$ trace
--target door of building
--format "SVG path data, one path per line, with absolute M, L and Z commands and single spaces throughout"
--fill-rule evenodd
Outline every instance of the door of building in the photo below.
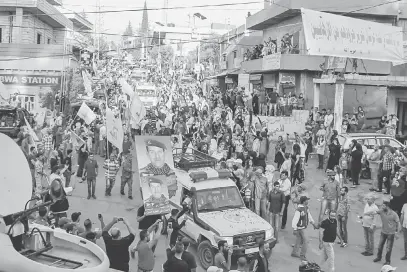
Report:
M 397 117 L 399 121 L 397 127 L 397 134 L 402 133 L 400 134 L 407 135 L 407 101 L 399 101 L 398 104 L 397 113 Z

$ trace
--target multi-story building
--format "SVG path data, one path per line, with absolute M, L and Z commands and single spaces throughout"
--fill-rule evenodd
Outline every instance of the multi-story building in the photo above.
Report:
M 84 31 L 92 29 L 92 24 L 77 14 L 64 15 L 59 9 L 62 4 L 61 0 L 5 0 L 0 2 L 0 79 L 14 100 L 20 102 L 21 106 L 32 112 L 42 111 L 42 98 L 53 88 L 61 88 L 63 71 L 71 65 L 76 65 L 77 59 L 74 54 L 75 45 L 69 42 L 68 33 L 75 31 Z
M 385 24 L 394 25 L 401 23 L 399 6 L 397 2 L 389 2 L 385 0 L 362 0 L 344 3 L 337 1 L 334 6 L 330 1 L 316 0 L 278 0 L 264 2 L 264 9 L 246 19 L 247 29 L 251 31 L 263 31 L 263 43 L 273 42 L 277 48 L 274 54 L 242 62 L 241 68 L 250 74 L 250 79 L 255 89 L 263 87 L 270 91 L 277 91 L 281 94 L 304 94 L 306 101 L 305 105 L 307 109 L 318 104 L 320 108 L 334 108 L 335 96 L 335 84 L 320 84 L 315 93 L 314 80 L 321 77 L 325 61 L 324 57 L 309 55 L 306 48 L 301 12 L 301 8 L 305 8 L 347 16 Z M 344 106 L 344 112 L 353 113 L 353 109 L 362 106 L 367 114 L 367 119 L 376 119 L 386 112 L 386 99 L 388 86 L 374 83 L 362 84 L 357 80 L 349 80 L 345 87 Z M 368 60 L 348 60 L 346 67 L 346 72 L 372 76 L 386 76 L 391 74 L 392 63 L 388 62 L 383 62 Z M 291 44 L 291 51 L 284 47 L 282 40 Z M 314 97 L 318 100 L 315 104 Z
M 245 58 L 246 51 L 251 49 L 255 46 L 262 43 L 263 37 L 262 31 L 249 31 L 246 29 L 246 25 L 242 25 L 221 36 L 220 41 L 220 50 L 221 54 L 220 65 L 220 73 L 216 76 L 218 81 L 219 87 L 223 89 L 232 87 L 238 84 L 238 75 L 245 72 L 241 70 L 241 65 Z

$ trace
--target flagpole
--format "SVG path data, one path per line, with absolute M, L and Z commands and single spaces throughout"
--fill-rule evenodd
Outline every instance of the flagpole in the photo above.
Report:
M 110 158 L 109 151 L 109 143 L 107 135 L 108 131 L 107 126 L 107 118 L 105 118 L 104 123 L 105 121 L 106 131 L 106 154 L 108 159 Z M 105 88 L 105 95 L 106 109 L 106 113 L 107 111 L 108 109 L 109 111 L 108 102 L 108 94 L 105 82 L 104 84 Z M 105 112 L 105 117 L 107 117 L 107 112 L 106 114 Z

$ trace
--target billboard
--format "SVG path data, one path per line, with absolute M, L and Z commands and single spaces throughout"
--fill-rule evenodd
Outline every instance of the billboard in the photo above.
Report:
M 0 74 L 0 81 L 4 84 L 13 85 L 34 86 L 60 86 L 61 82 L 61 76 L 41 75 L 33 75 L 13 74 Z
M 177 179 L 174 170 L 174 163 L 172 153 L 171 137 L 167 136 L 136 136 L 135 140 L 136 158 L 139 176 L 140 176 L 140 186 L 142 193 L 143 202 L 145 209 L 145 215 L 150 215 L 165 214 L 169 213 L 171 209 L 169 201 L 174 197 L 178 189 Z
M 399 63 L 404 61 L 403 43 L 403 32 L 402 28 L 389 25 L 322 12 L 310 10 L 302 8 L 301 11 L 307 51 L 311 55 L 365 59 L 381 61 L 387 61 L 395 63 Z

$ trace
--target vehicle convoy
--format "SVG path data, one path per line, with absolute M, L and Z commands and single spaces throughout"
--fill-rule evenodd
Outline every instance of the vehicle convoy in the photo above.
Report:
M 7 150 L 7 155 L 0 156 L 0 170 L 3 189 L 0 193 L 0 250 L 2 257 L 0 261 L 0 270 L 8 272 L 16 271 L 33 272 L 62 272 L 76 269 L 86 272 L 109 272 L 109 259 L 103 250 L 94 243 L 75 235 L 69 234 L 64 230 L 31 223 L 27 218 L 41 207 L 50 206 L 56 199 L 45 203 L 29 205 L 32 192 L 32 183 L 31 174 L 27 160 L 19 146 L 8 136 L 0 133 L 0 150 Z M 19 165 L 19 171 L 13 171 L 9 165 Z
M 181 210 L 183 206 L 188 205 L 189 209 L 179 220 L 186 219 L 186 224 L 181 230 L 181 234 L 189 238 L 198 245 L 197 255 L 202 267 L 206 269 L 214 264 L 214 258 L 217 251 L 217 243 L 222 240 L 227 241 L 228 245 L 233 246 L 233 258 L 245 256 L 250 259 L 257 254 L 259 241 L 263 240 L 273 248 L 276 242 L 272 226 L 268 222 L 246 207 L 236 184 L 231 180 L 229 171 L 215 170 L 216 159 L 193 149 L 186 150 L 174 149 L 173 154 L 177 181 L 180 188 L 179 201 L 170 201 L 172 206 Z
M 25 125 L 25 118 L 29 122 L 32 127 L 34 118 L 26 109 L 12 106 L 10 105 L 0 105 L 0 133 L 3 133 L 12 137 L 16 137 L 20 131 L 20 127 Z
M 144 106 L 148 108 L 156 105 L 157 103 L 157 91 L 156 87 L 152 84 L 144 83 L 139 83 L 141 84 L 137 84 L 136 91 L 141 101 L 144 105 Z

